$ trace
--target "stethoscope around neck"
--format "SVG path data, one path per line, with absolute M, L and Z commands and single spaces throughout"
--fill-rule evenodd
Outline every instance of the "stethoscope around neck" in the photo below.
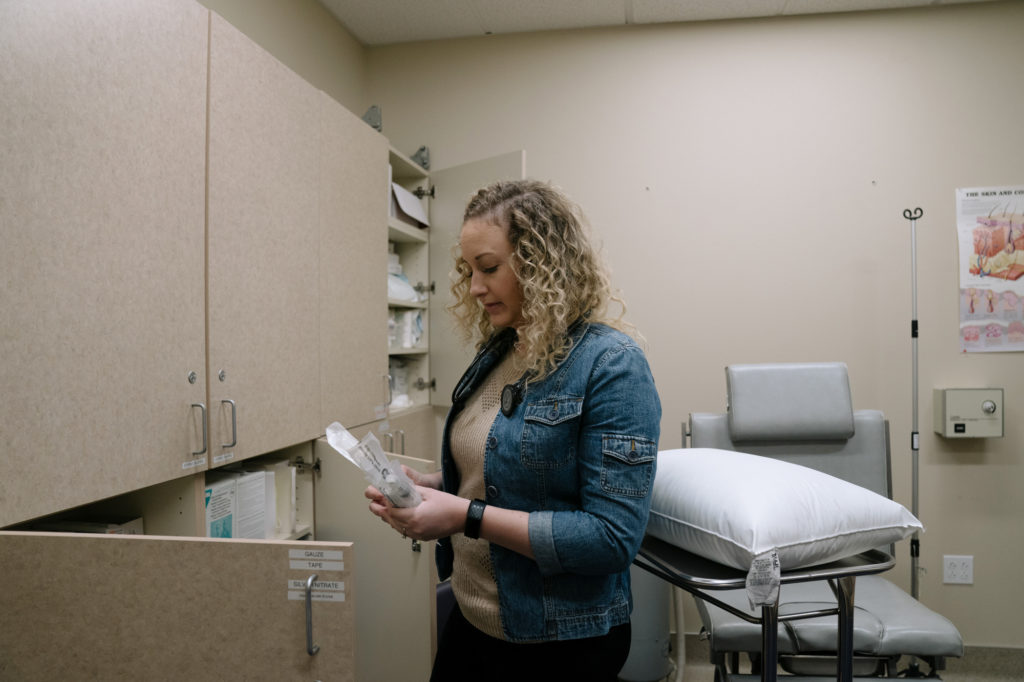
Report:
M 510 418 L 525 397 L 527 382 L 531 373 L 528 369 L 515 383 L 505 385 L 501 392 L 501 402 L 500 409 L 506 418 Z M 571 336 L 575 331 L 584 320 L 582 319 L 572 324 L 567 331 Z
M 529 373 L 527 371 L 519 380 L 514 383 L 505 385 L 501 392 L 500 409 L 506 418 L 510 418 L 524 398 L 526 390 L 526 384 Z

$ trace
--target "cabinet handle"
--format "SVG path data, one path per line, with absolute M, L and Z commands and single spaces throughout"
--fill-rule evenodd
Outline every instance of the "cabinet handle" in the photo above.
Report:
M 384 375 L 385 394 L 385 406 L 390 406 L 392 402 L 393 395 L 392 394 L 392 385 L 391 387 L 392 376 L 389 374 Z
M 305 601 L 306 609 L 306 631 L 307 651 L 308 655 L 313 656 L 319 651 L 319 646 L 313 644 L 312 623 L 312 589 L 314 581 L 317 579 L 318 575 L 313 573 L 306 581 Z
M 231 443 L 222 444 L 221 448 L 231 448 L 236 446 L 237 442 L 237 424 L 236 417 L 237 409 L 235 401 L 230 399 L 224 399 L 220 402 L 223 404 L 230 404 L 231 408 L 232 439 Z
M 403 429 L 399 429 L 394 432 L 396 434 L 400 434 L 401 438 L 401 446 L 397 453 L 405 456 L 405 433 Z
M 208 447 L 207 416 L 205 403 L 192 403 L 191 407 L 194 408 L 199 407 L 202 412 L 202 449 L 191 453 L 194 456 L 206 454 Z

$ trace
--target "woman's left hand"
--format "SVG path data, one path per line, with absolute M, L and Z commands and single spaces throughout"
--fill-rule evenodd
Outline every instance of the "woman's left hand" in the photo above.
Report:
M 369 508 L 371 512 L 387 523 L 404 537 L 408 537 L 418 540 L 433 540 L 449 536 L 463 531 L 469 500 L 428 487 L 416 486 L 422 498 L 422 502 L 414 507 L 394 507 L 380 491 L 370 485 L 363 494 L 370 500 Z

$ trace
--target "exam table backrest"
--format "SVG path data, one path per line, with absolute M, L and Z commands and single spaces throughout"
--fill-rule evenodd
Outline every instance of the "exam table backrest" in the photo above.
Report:
M 889 426 L 882 412 L 875 410 L 853 410 L 847 368 L 844 363 L 789 363 L 732 365 L 726 368 L 728 407 L 727 413 L 694 413 L 690 415 L 690 446 L 738 451 L 766 456 L 809 467 L 862 486 L 891 499 Z

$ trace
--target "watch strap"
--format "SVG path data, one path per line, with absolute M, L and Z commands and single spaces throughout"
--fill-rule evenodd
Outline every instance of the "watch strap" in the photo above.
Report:
M 475 499 L 470 502 L 467 512 L 464 531 L 465 537 L 472 539 L 478 539 L 480 534 L 481 525 L 482 519 L 486 504 L 483 500 Z

